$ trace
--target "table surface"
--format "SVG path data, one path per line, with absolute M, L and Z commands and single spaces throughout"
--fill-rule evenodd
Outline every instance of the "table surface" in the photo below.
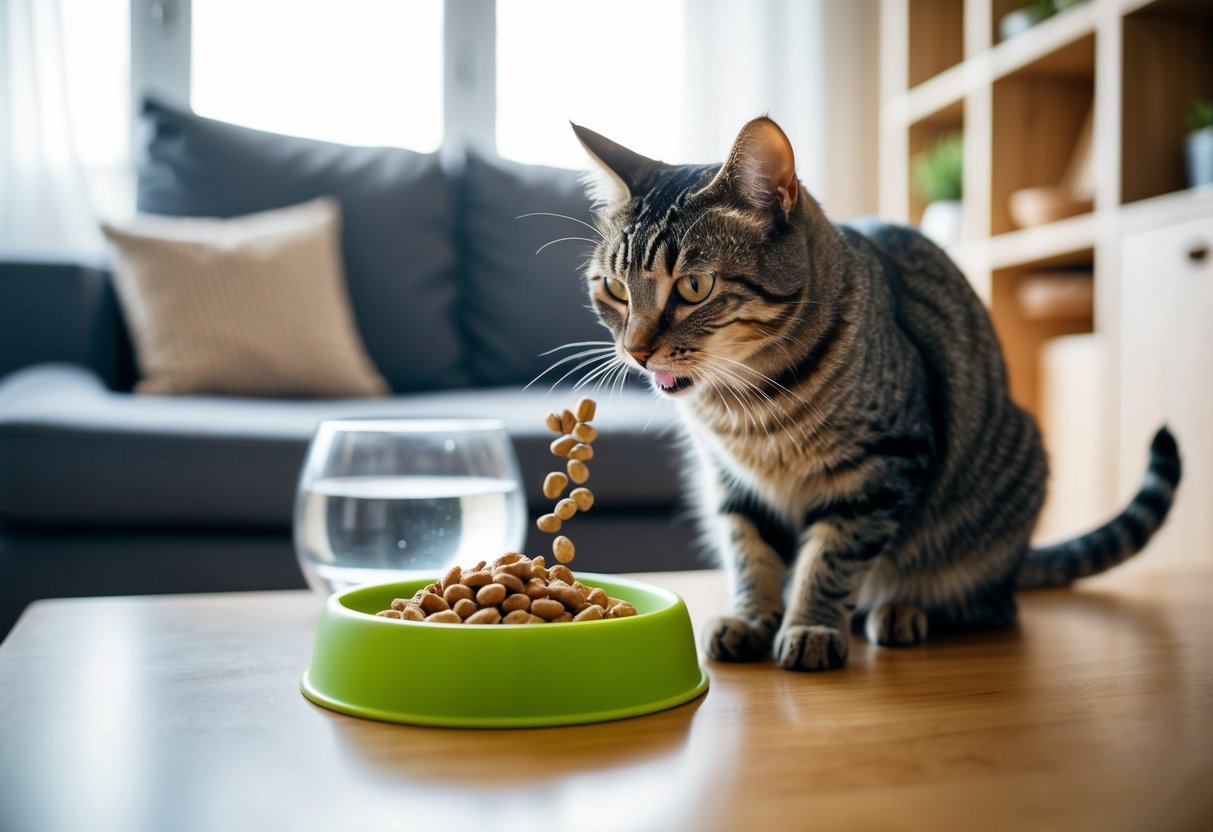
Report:
M 766 664 L 707 664 L 712 687 L 693 703 L 645 717 L 587 726 L 520 730 L 450 730 L 383 724 L 331 713 L 302 698 L 297 682 L 309 659 L 319 600 L 303 592 L 43 601 L 32 606 L 0 648 L 0 830 L 205 830 L 358 828 L 607 830 L 985 828 L 1166 830 L 1213 828 L 1213 571 L 1170 571 L 1128 566 L 1070 589 L 1023 595 L 1020 624 L 1010 631 L 950 637 L 907 649 L 876 649 L 857 639 L 848 668 L 825 674 L 794 674 Z M 725 605 L 723 578 L 714 572 L 648 574 L 639 578 L 677 591 L 688 603 L 696 628 Z

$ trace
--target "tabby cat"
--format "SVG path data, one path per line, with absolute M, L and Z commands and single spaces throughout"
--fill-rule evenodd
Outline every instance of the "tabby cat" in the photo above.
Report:
M 675 398 L 694 459 L 694 499 L 705 532 L 731 574 L 733 612 L 710 623 L 704 649 L 717 660 L 750 661 L 770 656 L 788 670 L 825 670 L 846 664 L 852 625 L 878 645 L 913 645 L 933 631 L 1008 625 L 1016 617 L 1015 590 L 1060 585 L 1109 568 L 1141 549 L 1167 516 L 1181 472 L 1177 445 L 1165 427 L 1154 437 L 1147 474 L 1139 493 L 1115 519 L 1080 538 L 1041 550 L 1028 543 L 1044 498 L 1047 466 L 1037 426 L 1009 397 L 1002 356 L 987 311 L 946 254 L 913 230 L 888 224 L 833 225 L 796 177 L 792 147 L 776 123 L 763 116 L 744 125 L 722 166 L 676 166 L 648 159 L 576 124 L 575 132 L 604 175 L 591 189 L 601 236 L 587 268 L 588 291 L 602 323 L 614 336 L 613 358 L 644 374 L 658 392 Z

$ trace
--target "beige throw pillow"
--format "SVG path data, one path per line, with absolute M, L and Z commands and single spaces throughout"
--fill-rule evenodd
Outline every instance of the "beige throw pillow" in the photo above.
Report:
M 140 377 L 137 393 L 308 397 L 364 397 L 385 395 L 389 389 L 370 359 L 356 327 L 346 287 L 340 251 L 340 213 L 337 201 L 325 197 L 300 205 L 229 219 L 141 215 L 125 225 L 102 225 L 114 251 L 114 275 L 119 299 L 133 340 Z

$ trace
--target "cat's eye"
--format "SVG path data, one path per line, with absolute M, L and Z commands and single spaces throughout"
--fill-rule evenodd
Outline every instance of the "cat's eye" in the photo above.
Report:
M 675 284 L 675 288 L 679 295 L 685 302 L 694 304 L 703 301 L 712 290 L 714 283 L 714 277 L 707 275 L 697 275 L 693 274 L 680 277 Z
M 627 303 L 629 299 L 628 289 L 625 283 L 621 280 L 615 277 L 609 276 L 604 276 L 603 279 L 606 290 L 612 297 L 622 302 Z

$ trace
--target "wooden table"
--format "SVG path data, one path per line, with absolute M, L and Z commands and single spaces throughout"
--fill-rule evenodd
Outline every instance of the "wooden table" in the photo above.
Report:
M 1069 591 L 1040 592 L 1022 598 L 1022 624 L 1012 631 L 946 639 L 899 651 L 854 644 L 849 668 L 824 675 L 791 674 L 769 664 L 708 666 L 713 681 L 705 697 L 667 712 L 613 723 L 539 730 L 442 730 L 374 723 L 327 712 L 300 696 L 298 679 L 308 660 L 319 601 L 301 592 L 49 601 L 32 606 L 0 649 L 0 830 L 58 830 L 537 830 L 964 829 L 1153 830 L 1213 828 L 1213 572 L 1142 570 L 1134 564 Z M 723 605 L 721 576 L 701 571 L 640 576 L 684 595 L 698 626 Z

